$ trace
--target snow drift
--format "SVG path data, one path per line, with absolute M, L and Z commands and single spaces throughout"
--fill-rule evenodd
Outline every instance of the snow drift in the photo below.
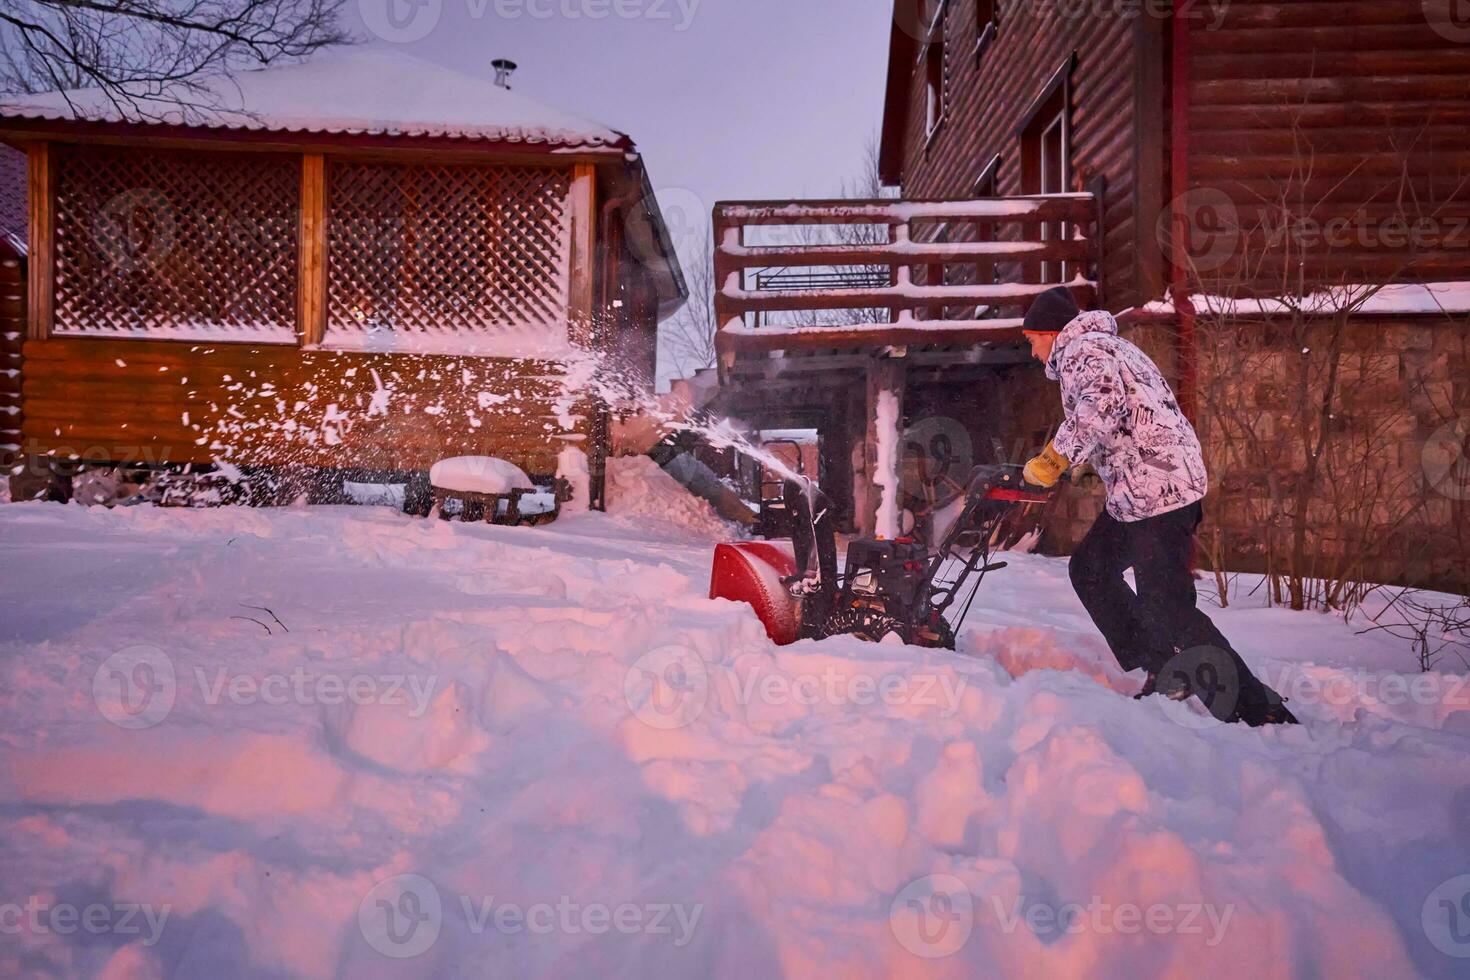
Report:
M 656 497 L 619 494 L 633 509 L 527 529 L 413 520 L 380 508 L 178 511 L 16 504 L 0 510 L 0 974 L 208 976 L 1178 976 L 1463 976 L 1462 908 L 1470 885 L 1470 708 L 1460 674 L 1436 674 L 1415 694 L 1393 643 L 1320 616 L 1235 608 L 1217 617 L 1255 667 L 1294 700 L 1301 729 L 1258 731 L 1218 725 L 1188 705 L 1128 699 L 1137 682 L 1118 673 L 1068 590 L 1064 563 L 1025 555 L 986 581 L 957 655 L 843 639 L 774 648 L 747 607 L 705 599 L 709 544 L 643 535 L 651 524 L 695 537 L 718 529 Z M 658 485 L 656 469 L 617 466 L 618 488 Z

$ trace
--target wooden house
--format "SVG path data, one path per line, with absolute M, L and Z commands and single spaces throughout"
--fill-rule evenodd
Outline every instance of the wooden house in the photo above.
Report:
M 876 398 L 887 389 L 901 400 L 904 429 L 963 437 L 970 459 L 1022 459 L 1039 447 L 1059 419 L 1055 391 L 1016 346 L 1018 321 L 1032 296 L 1050 283 L 1068 283 L 1082 302 L 1110 310 L 1172 376 L 1184 404 L 1209 429 L 1210 399 L 1231 398 L 1289 477 L 1309 450 L 1291 430 L 1291 384 L 1306 346 L 1282 322 L 1342 323 L 1342 377 L 1353 377 L 1342 403 L 1368 402 L 1391 442 L 1378 453 L 1405 477 L 1396 492 L 1425 494 L 1420 516 L 1447 526 L 1467 495 L 1434 495 L 1418 475 L 1420 450 L 1434 428 L 1465 413 L 1470 392 L 1465 343 L 1470 271 L 1470 31 L 1437 4 L 1410 0 L 1129 4 L 1043 4 L 980 0 L 895 0 L 880 151 L 882 179 L 901 190 L 896 200 L 726 203 L 715 208 L 723 402 L 758 425 L 822 424 L 832 495 L 852 507 L 855 525 L 873 527 L 875 483 L 895 485 L 877 466 Z M 1273 478 L 1222 454 L 1215 461 L 1214 517 L 1251 532 L 1250 497 Z M 877 232 L 815 247 L 799 232 L 782 248 L 751 244 L 770 224 L 852 224 Z M 1072 492 L 1049 521 L 1050 542 L 1064 550 L 1099 511 L 1099 494 Z M 790 401 L 778 406 L 772 386 L 783 386 Z M 1287 340 L 1260 351 L 1265 335 Z
M 567 390 L 566 373 L 593 355 L 641 385 L 652 385 L 657 324 L 685 300 L 686 286 L 632 138 L 511 91 L 507 74 L 492 82 L 388 51 L 348 47 L 320 53 L 306 63 L 242 72 L 166 100 L 119 107 L 96 91 L 10 98 L 0 109 L 0 140 L 29 155 L 29 294 L 21 368 L 22 451 L 32 463 L 58 459 L 414 472 L 454 455 L 497 455 L 535 474 L 553 475 L 561 449 L 577 446 L 590 455 L 595 506 L 608 445 L 606 410 L 590 392 Z

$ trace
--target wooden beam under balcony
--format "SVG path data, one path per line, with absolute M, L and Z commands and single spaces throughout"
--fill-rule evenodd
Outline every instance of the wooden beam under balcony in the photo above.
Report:
M 755 329 L 744 326 L 728 326 L 716 335 L 717 350 L 722 354 L 758 353 L 782 350 L 803 351 L 854 348 L 872 349 L 887 346 L 970 346 L 982 343 L 1013 343 L 1021 341 L 1022 320 L 1013 318 L 964 321 L 915 321 L 891 324 L 866 324 L 851 326 L 775 327 Z
M 1092 242 L 1079 238 L 1062 241 L 998 241 L 945 243 L 899 242 L 888 244 L 788 246 L 762 246 L 720 245 L 717 254 L 729 260 L 725 265 L 731 268 L 888 266 L 978 262 L 1064 261 L 1085 262 L 1092 258 L 1096 247 Z
M 1056 283 L 1000 283 L 947 286 L 922 286 L 902 285 L 883 288 L 847 288 L 808 290 L 746 290 L 727 285 L 718 295 L 738 312 L 816 311 L 821 310 L 882 308 L 902 310 L 936 307 L 983 305 L 989 306 L 1028 305 L 1037 296 L 1055 287 Z M 1067 284 L 1082 309 L 1090 307 L 1096 287 L 1090 282 L 1078 280 Z

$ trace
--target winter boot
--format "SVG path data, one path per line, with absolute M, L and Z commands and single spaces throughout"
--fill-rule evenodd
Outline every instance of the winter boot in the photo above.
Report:
M 1230 720 L 1256 727 L 1279 724 L 1296 725 L 1301 723 L 1285 705 L 1285 700 L 1281 695 L 1257 680 L 1242 690 L 1239 702 Z
M 1158 694 L 1162 694 L 1171 700 L 1180 701 L 1186 700 L 1193 694 L 1193 690 L 1187 678 L 1180 676 L 1176 676 L 1161 686 L 1159 672 L 1148 670 L 1142 688 L 1133 696 L 1133 700 L 1140 700 Z
M 1146 671 L 1146 676 L 1142 687 L 1139 692 L 1133 696 L 1133 700 L 1142 700 L 1157 693 L 1157 686 L 1158 676 L 1156 672 L 1152 671 Z

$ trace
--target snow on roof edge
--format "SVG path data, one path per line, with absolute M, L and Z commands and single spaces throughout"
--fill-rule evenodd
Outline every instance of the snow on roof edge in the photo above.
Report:
M 501 142 L 562 148 L 629 149 L 634 143 L 628 133 L 550 106 L 487 80 L 398 52 L 367 48 L 344 48 L 325 51 L 305 61 L 264 67 L 203 80 L 204 92 L 177 96 L 190 101 L 187 109 L 171 96 L 118 105 L 97 88 L 13 96 L 0 100 L 0 118 L 69 123 L 95 123 L 277 133 L 296 136 L 317 135 L 378 136 L 393 138 L 442 138 L 480 142 Z
M 1377 287 L 1377 292 L 1362 302 L 1356 313 L 1360 315 L 1470 314 L 1470 281 L 1445 281 L 1440 282 L 1389 284 Z M 1237 298 L 1206 294 L 1193 294 L 1188 298 L 1195 310 L 1220 315 L 1250 315 L 1271 316 L 1300 311 L 1309 315 L 1324 315 L 1334 312 L 1345 304 L 1350 306 L 1363 291 L 1375 287 L 1362 284 L 1343 286 L 1297 298 Z M 1171 314 L 1176 312 L 1175 304 L 1168 298 L 1150 301 L 1137 309 L 1150 314 Z

